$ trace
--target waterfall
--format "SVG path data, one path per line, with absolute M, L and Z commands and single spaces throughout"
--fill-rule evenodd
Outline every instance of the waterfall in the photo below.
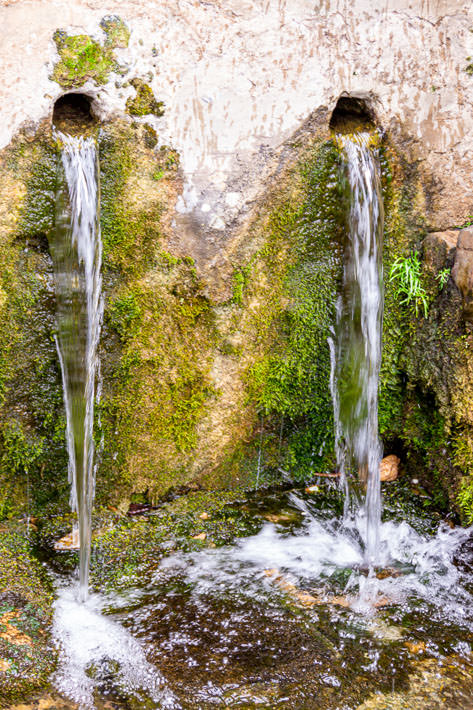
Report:
M 57 331 L 56 342 L 61 370 L 66 417 L 66 428 L 69 480 L 71 484 L 71 508 L 77 514 L 80 546 L 80 578 L 79 595 L 82 601 L 87 597 L 91 538 L 91 512 L 94 493 L 95 471 L 93 434 L 95 391 L 98 368 L 97 348 L 100 335 L 103 306 L 101 291 L 101 264 L 102 248 L 99 223 L 99 190 L 97 156 L 94 139 L 56 133 L 62 146 L 56 210 L 56 228 L 51 247 L 54 265 L 57 305 Z
M 376 563 L 381 513 L 379 466 L 382 456 L 382 448 L 378 433 L 378 385 L 381 360 L 381 345 L 383 306 L 382 247 L 384 217 L 377 150 L 369 133 L 337 136 L 342 149 L 344 175 L 348 180 L 350 195 L 350 206 L 344 260 L 343 288 L 337 304 L 337 316 L 334 336 L 330 343 L 331 353 L 331 389 L 334 406 L 335 436 L 335 448 L 342 484 L 345 490 L 345 521 L 352 517 L 355 508 L 365 546 L 366 561 L 369 566 Z

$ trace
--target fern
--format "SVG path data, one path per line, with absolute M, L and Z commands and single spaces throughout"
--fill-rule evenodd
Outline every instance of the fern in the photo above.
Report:
M 390 271 L 390 281 L 397 280 L 398 284 L 396 292 L 396 296 L 403 296 L 400 304 L 414 305 L 416 317 L 422 307 L 424 313 L 424 317 L 427 318 L 428 312 L 428 299 L 427 294 L 421 282 L 421 262 L 418 252 L 414 252 L 409 256 L 404 258 L 398 257 L 394 262 Z

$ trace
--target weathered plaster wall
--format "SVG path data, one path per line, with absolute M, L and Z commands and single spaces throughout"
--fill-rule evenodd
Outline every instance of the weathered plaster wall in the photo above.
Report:
M 174 146 L 180 153 L 185 186 L 177 201 L 175 248 L 196 258 L 198 268 L 213 274 L 209 287 L 217 295 L 224 286 L 227 265 L 220 249 L 261 189 L 273 154 L 315 109 L 325 109 L 328 116 L 342 92 L 368 98 L 382 125 L 410 139 L 410 157 L 424 168 L 431 187 L 427 218 L 431 229 L 448 229 L 473 212 L 473 194 L 469 157 L 473 148 L 473 77 L 467 70 L 473 54 L 473 6 L 469 0 L 392 0 L 376 2 L 369 0 L 241 0 L 194 2 L 179 0 L 136 2 L 1 0 L 0 5 L 2 40 L 0 51 L 0 100 L 2 107 L 0 147 L 6 145 L 21 126 L 29 122 L 32 126 L 49 114 L 61 88 L 49 79 L 57 55 L 52 33 L 59 28 L 100 37 L 99 20 L 107 13 L 118 13 L 132 29 L 129 47 L 116 53 L 129 72 L 98 88 L 91 82 L 84 88 L 96 97 L 96 108 L 104 118 L 124 111 L 126 99 L 135 93 L 127 81 L 136 76 L 149 80 L 157 97 L 165 102 L 165 115 L 154 122 L 161 143 Z

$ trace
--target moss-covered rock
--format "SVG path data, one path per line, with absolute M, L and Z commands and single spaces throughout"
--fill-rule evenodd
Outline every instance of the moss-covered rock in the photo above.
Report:
M 139 79 L 132 79 L 130 83 L 136 91 L 135 97 L 127 99 L 126 107 L 129 114 L 133 116 L 142 116 L 152 114 L 159 117 L 164 115 L 164 103 L 161 101 L 157 101 L 151 88 L 151 87 Z
M 438 505 L 458 507 L 458 494 L 461 474 L 471 471 L 473 391 L 471 384 L 471 339 L 463 317 L 461 295 L 450 277 L 455 252 L 453 231 L 440 235 L 427 235 L 424 222 L 425 197 L 420 174 L 402 160 L 402 156 L 390 150 L 385 153 L 384 170 L 384 194 L 386 215 L 384 265 L 385 281 L 385 313 L 383 329 L 383 355 L 380 383 L 380 430 L 387 451 L 396 450 L 403 455 L 412 476 L 418 477 L 433 494 Z M 397 277 L 392 272 L 392 266 L 396 259 L 408 259 L 414 252 L 421 256 L 420 286 L 425 298 L 426 310 L 416 308 L 415 300 L 403 304 Z
M 48 236 L 54 224 L 54 201 L 57 157 L 54 144 L 47 141 L 29 143 L 20 138 L 7 151 L 1 164 L 1 232 L 0 247 L 2 266 L 0 275 L 3 298 L 0 315 L 3 332 L 8 335 L 0 343 L 0 481 L 0 514 L 2 518 L 13 515 L 29 504 L 32 512 L 49 500 L 62 497 L 67 502 L 67 458 L 64 448 L 64 417 L 61 382 L 54 339 L 54 318 L 55 302 L 51 259 L 48 250 Z
M 112 71 L 121 71 L 113 53 L 116 48 L 125 48 L 128 44 L 130 33 L 125 23 L 117 16 L 107 16 L 100 22 L 106 37 L 104 43 L 85 35 L 74 35 L 68 36 L 65 31 L 59 30 L 54 34 L 54 38 L 59 56 L 59 60 L 55 66 L 51 78 L 63 87 L 69 89 L 80 87 L 88 80 L 92 80 L 98 84 L 106 84 Z
M 116 121 L 102 126 L 99 137 L 105 314 L 100 352 L 103 382 L 95 429 L 100 457 L 97 481 L 98 502 L 126 507 L 135 494 L 156 501 L 170 487 L 196 481 L 209 488 L 250 487 L 288 475 L 301 479 L 334 465 L 332 407 L 329 386 L 330 359 L 327 339 L 334 321 L 334 306 L 341 279 L 341 247 L 346 229 L 348 202 L 340 172 L 340 150 L 323 129 L 308 132 L 286 149 L 277 173 L 248 223 L 228 246 L 224 257 L 233 264 L 233 293 L 225 302 L 213 301 L 208 286 L 213 275 L 194 263 L 172 231 L 173 206 L 182 187 L 177 153 L 170 147 L 155 148 L 156 137 L 149 126 Z M 462 472 L 471 472 L 471 337 L 463 321 L 461 296 L 449 275 L 453 257 L 451 248 L 433 248 L 424 226 L 425 196 L 420 175 L 386 137 L 381 152 L 386 220 L 384 254 L 385 292 L 384 347 L 380 386 L 380 429 L 387 453 L 398 453 L 441 501 L 448 489 L 453 502 Z M 0 317 L 11 337 L 0 344 L 0 475 L 4 483 L 0 500 L 3 517 L 25 507 L 28 494 L 34 511 L 49 501 L 67 508 L 67 461 L 60 373 L 54 341 L 54 295 L 48 237 L 54 227 L 57 147 L 46 133 L 31 143 L 21 138 L 4 153 L 1 166 L 2 214 Z M 398 282 L 389 276 L 395 260 L 407 258 L 414 249 L 422 258 L 421 282 L 428 302 L 427 316 L 400 301 Z M 462 485 L 462 507 L 469 512 L 470 477 Z
M 56 661 L 56 651 L 52 647 L 49 637 L 49 631 L 52 615 L 52 590 L 41 565 L 32 555 L 31 548 L 26 538 L 26 525 L 22 528 L 5 528 L 0 531 L 0 707 L 5 708 L 15 701 L 21 701 L 31 692 L 45 686 Z

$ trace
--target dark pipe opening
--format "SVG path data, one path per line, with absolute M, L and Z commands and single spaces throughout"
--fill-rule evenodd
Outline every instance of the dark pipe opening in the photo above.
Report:
M 341 96 L 338 100 L 334 110 L 333 110 L 329 125 L 330 130 L 337 132 L 352 132 L 356 130 L 373 129 L 375 125 L 373 113 L 363 99 L 345 96 Z
M 79 129 L 83 129 L 89 127 L 96 122 L 91 110 L 91 100 L 89 96 L 79 93 L 69 93 L 60 97 L 55 103 L 53 113 L 53 124 L 61 130 L 66 129 L 70 130 L 74 128 Z

